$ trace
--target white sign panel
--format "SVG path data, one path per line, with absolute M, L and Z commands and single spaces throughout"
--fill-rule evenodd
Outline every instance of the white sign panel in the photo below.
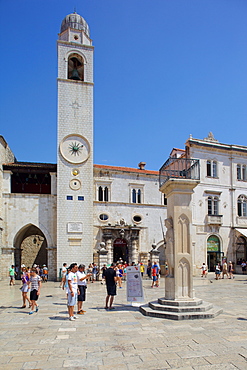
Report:
M 139 266 L 128 266 L 127 268 L 126 266 L 127 280 L 127 301 L 132 302 L 143 302 L 144 300 L 143 288 L 142 283 L 142 279 Z
M 82 223 L 80 222 L 69 222 L 67 225 L 68 229 L 68 233 L 82 233 Z

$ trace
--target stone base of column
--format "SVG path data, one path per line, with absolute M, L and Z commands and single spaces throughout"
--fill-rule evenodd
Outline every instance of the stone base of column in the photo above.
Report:
M 205 302 L 200 299 L 195 298 L 178 300 L 170 300 L 165 298 L 161 298 L 156 301 L 150 302 L 146 305 L 141 306 L 139 309 L 142 314 L 146 316 L 154 317 L 159 318 L 177 320 L 183 320 L 206 319 L 213 318 L 223 312 L 223 310 L 215 306 L 210 303 Z

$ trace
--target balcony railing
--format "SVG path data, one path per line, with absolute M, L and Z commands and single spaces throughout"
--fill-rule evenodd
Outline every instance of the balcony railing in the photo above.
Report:
M 200 180 L 200 173 L 199 160 L 195 159 L 181 158 L 176 158 L 170 157 L 164 164 L 161 168 L 159 172 L 159 176 L 160 188 L 169 178 L 187 179 Z

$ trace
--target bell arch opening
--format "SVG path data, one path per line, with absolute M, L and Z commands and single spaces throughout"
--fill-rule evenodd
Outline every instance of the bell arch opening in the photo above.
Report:
M 84 81 L 84 63 L 83 59 L 80 55 L 76 54 L 71 54 L 68 59 L 68 79 L 82 81 Z
M 34 225 L 30 224 L 27 225 L 18 232 L 15 238 L 14 247 L 15 245 L 15 265 L 21 267 L 19 266 L 24 265 L 27 267 L 31 267 L 35 264 L 41 266 L 45 263 L 47 266 L 47 241 L 45 236 L 41 230 Z

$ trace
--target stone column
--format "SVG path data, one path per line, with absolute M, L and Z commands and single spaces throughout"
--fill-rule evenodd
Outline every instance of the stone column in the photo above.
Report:
M 134 239 L 132 239 L 132 245 L 131 262 L 135 262 L 135 263 L 139 262 L 137 260 L 137 241 Z
M 165 290 L 165 298 L 171 300 L 194 300 L 193 281 L 192 249 L 191 232 L 192 218 L 191 203 L 192 195 L 194 187 L 199 183 L 199 181 L 188 179 L 178 179 L 172 178 L 163 184 L 160 190 L 167 195 L 167 216 L 166 223 L 167 231 L 166 236 L 167 246 L 166 251 L 169 270 L 169 274 L 166 279 Z
M 106 244 L 106 250 L 108 251 L 107 258 L 107 263 L 110 264 L 113 262 L 113 252 L 112 239 L 107 239 Z

